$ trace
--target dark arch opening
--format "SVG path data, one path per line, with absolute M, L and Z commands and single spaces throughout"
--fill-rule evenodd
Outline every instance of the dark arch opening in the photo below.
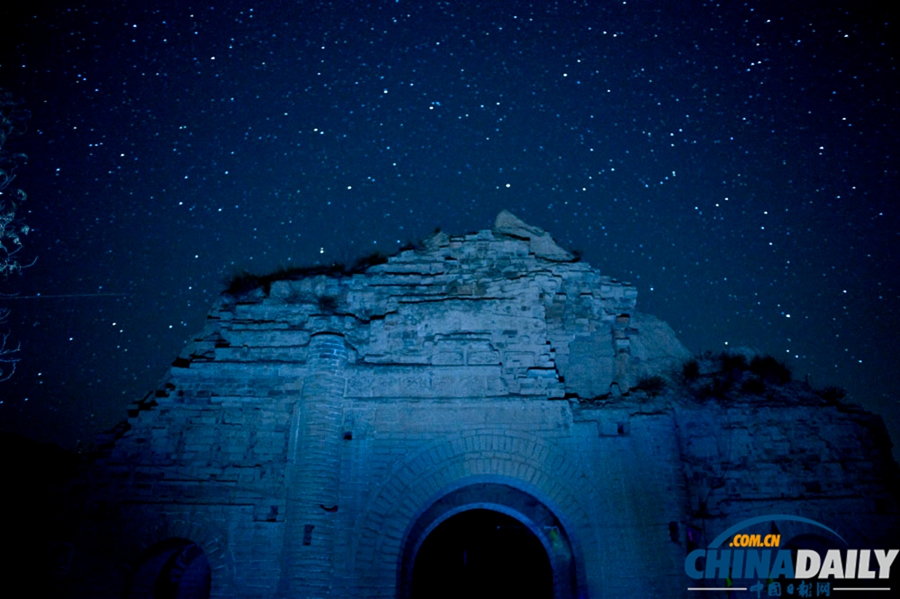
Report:
M 196 544 L 186 539 L 172 538 L 155 544 L 144 551 L 139 560 L 125 595 L 126 599 L 208 599 L 210 595 L 211 579 L 211 570 L 209 562 L 201 548 Z
M 548 554 L 540 540 L 523 523 L 512 517 L 489 509 L 472 509 L 449 517 L 435 528 L 425 539 L 416 557 L 412 574 L 412 599 L 434 599 L 466 597 L 474 599 L 504 597 L 515 597 L 519 599 L 552 599 L 554 591 L 553 571 Z

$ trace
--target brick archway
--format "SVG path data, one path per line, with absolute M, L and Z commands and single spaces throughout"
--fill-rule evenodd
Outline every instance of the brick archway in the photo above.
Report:
M 220 527 L 208 519 L 193 513 L 154 515 L 143 513 L 130 517 L 130 521 L 139 522 L 140 526 L 126 530 L 122 537 L 119 556 L 123 569 L 130 578 L 139 566 L 142 557 L 150 548 L 175 539 L 183 539 L 197 546 L 203 553 L 209 564 L 211 579 L 210 597 L 225 597 L 233 584 L 234 570 L 226 538 Z
M 371 497 L 364 512 L 358 518 L 353 537 L 353 563 L 355 588 L 350 591 L 356 596 L 404 596 L 404 553 L 417 530 L 434 525 L 437 519 L 426 514 L 445 497 L 454 497 L 459 490 L 485 484 L 510 489 L 507 500 L 498 500 L 496 493 L 480 503 L 491 504 L 495 509 L 504 510 L 525 523 L 534 519 L 509 505 L 513 496 L 531 498 L 556 519 L 564 532 L 574 571 L 574 587 L 585 589 L 583 552 L 580 539 L 589 536 L 590 520 L 586 502 L 595 494 L 592 486 L 579 467 L 555 445 L 526 433 L 504 430 L 486 430 L 481 432 L 450 436 L 428 444 L 396 465 Z M 476 498 L 470 497 L 454 506 L 459 509 L 478 504 Z M 542 530 L 541 537 L 548 542 L 549 533 Z
M 155 544 L 144 551 L 131 576 L 124 596 L 130 599 L 151 599 L 159 597 L 202 599 L 209 599 L 211 590 L 211 567 L 204 551 L 195 543 L 189 540 L 175 537 Z
M 435 530 L 446 522 L 468 512 L 484 510 L 504 515 L 523 525 L 540 543 L 546 556 L 551 571 L 553 596 L 560 598 L 577 596 L 576 566 L 573 557 L 572 547 L 565 529 L 554 513 L 532 496 L 512 486 L 504 484 L 475 482 L 467 485 L 464 480 L 461 487 L 442 496 L 425 510 L 407 531 L 400 566 L 400 577 L 398 581 L 398 598 L 407 599 L 412 596 L 412 583 L 420 551 Z

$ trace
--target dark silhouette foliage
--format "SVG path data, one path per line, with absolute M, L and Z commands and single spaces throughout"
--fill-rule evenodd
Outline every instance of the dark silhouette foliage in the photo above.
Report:
M 661 377 L 657 375 L 648 376 L 644 374 L 638 381 L 635 387 L 638 390 L 643 391 L 653 398 L 661 394 L 664 390 L 666 386 L 665 380 Z
M 388 259 L 387 255 L 381 252 L 372 252 L 374 253 L 362 257 L 356 260 L 350 268 L 348 274 L 364 272 L 364 271 L 373 266 L 386 263 Z
M 10 152 L 7 147 L 8 138 L 24 134 L 27 129 L 26 122 L 30 116 L 29 112 L 22 107 L 22 103 L 14 99 L 11 93 L 0 89 L 0 277 L 6 278 L 9 274 L 19 272 L 29 265 L 20 263 L 17 255 L 23 247 L 23 239 L 32 229 L 22 221 L 17 211 L 27 198 L 25 191 L 13 185 L 18 168 L 27 162 L 27 156 L 20 152 Z
M 847 394 L 846 390 L 838 386 L 829 386 L 815 391 L 816 394 L 827 403 L 832 404 L 836 404 L 845 398 Z
M 272 273 L 261 275 L 243 271 L 236 274 L 228 281 L 225 292 L 233 296 L 239 296 L 260 289 L 268 296 L 273 282 L 289 280 L 299 280 L 304 278 L 323 275 L 334 277 L 348 276 L 364 272 L 370 267 L 388 262 L 388 257 L 381 252 L 375 252 L 357 259 L 349 268 L 342 263 L 335 263 L 328 265 L 299 266 L 282 267 Z
M 766 390 L 766 386 L 764 382 L 757 377 L 753 376 L 743 381 L 741 385 L 741 392 L 754 395 L 762 395 Z
M 750 363 L 750 371 L 761 379 L 765 384 L 784 384 L 789 383 L 792 379 L 792 374 L 788 366 L 772 356 L 766 356 L 755 356 Z
M 234 275 L 228 282 L 226 293 L 236 296 L 244 294 L 261 288 L 267 296 L 270 291 L 271 285 L 275 281 L 288 280 L 297 280 L 308 277 L 321 275 L 332 276 L 341 276 L 347 274 L 347 268 L 343 264 L 336 263 L 329 265 L 320 265 L 300 267 L 282 267 L 272 273 L 261 275 L 243 271 Z
M 738 394 L 771 396 L 773 387 L 786 385 L 792 381 L 791 370 L 783 362 L 771 356 L 755 356 L 748 362 L 746 355 L 727 351 L 719 354 L 707 352 L 702 355 L 684 362 L 682 366 L 681 381 L 691 395 L 700 400 L 721 399 Z
M 744 373 L 749 369 L 749 365 L 745 356 L 741 354 L 735 354 L 728 352 L 724 352 L 720 355 L 721 365 L 721 371 L 724 377 L 733 381 L 741 381 Z
M 722 399 L 733 389 L 734 385 L 733 381 L 719 377 L 714 377 L 697 390 L 696 394 L 699 399 Z
M 6 144 L 10 137 L 23 134 L 27 130 L 26 122 L 31 114 L 8 92 L 0 89 L 0 282 L 13 273 L 19 273 L 33 263 L 24 264 L 20 262 L 18 255 L 23 248 L 23 239 L 31 230 L 17 212 L 27 196 L 24 190 L 12 185 L 16 177 L 16 170 L 27 162 L 27 157 L 24 153 L 8 151 Z M 12 343 L 9 332 L 3 331 L 0 335 L 0 382 L 7 380 L 14 374 L 19 358 L 20 345 Z M 4 325 L 11 311 L 4 306 L 0 306 L 0 325 Z
M 399 248 L 399 251 L 412 251 L 419 252 L 424 250 L 426 245 L 421 241 L 417 241 L 409 240 L 404 245 Z
M 697 380 L 700 375 L 700 369 L 698 360 L 694 359 L 690 359 L 685 362 L 682 367 L 682 377 L 685 382 L 692 382 Z

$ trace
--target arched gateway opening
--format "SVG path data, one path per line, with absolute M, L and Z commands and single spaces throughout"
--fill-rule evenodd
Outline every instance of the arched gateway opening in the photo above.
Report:
M 566 599 L 577 596 L 575 564 L 569 539 L 559 519 L 548 507 L 529 494 L 513 486 L 495 483 L 476 483 L 446 493 L 423 510 L 405 534 L 398 590 L 399 599 L 438 599 L 453 597 L 491 598 L 508 596 L 524 599 Z
M 445 520 L 428 535 L 416 556 L 412 574 L 412 599 L 437 599 L 467 597 L 474 599 L 493 599 L 497 597 L 515 597 L 519 599 L 553 599 L 553 574 L 548 555 L 540 540 L 523 524 L 511 516 L 487 509 L 474 509 L 459 513 Z
M 211 567 L 203 550 L 196 544 L 188 540 L 179 538 L 172 538 L 156 544 L 144 551 L 134 572 L 125 595 L 129 599 L 208 599 L 210 595 L 211 577 Z

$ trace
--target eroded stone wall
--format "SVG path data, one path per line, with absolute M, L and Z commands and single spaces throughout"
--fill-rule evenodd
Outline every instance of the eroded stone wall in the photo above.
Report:
M 646 375 L 672 375 L 688 354 L 665 323 L 635 311 L 635 287 L 601 275 L 557 246 L 547 234 L 503 212 L 492 229 L 465 236 L 434 235 L 422 245 L 357 274 L 311 276 L 277 281 L 221 297 L 203 330 L 178 359 L 160 390 L 132 407 L 128 427 L 92 471 L 90 496 L 73 586 L 96 596 L 120 596 L 146 549 L 158 541 L 182 537 L 202 548 L 209 562 L 213 597 L 403 597 L 420 535 L 441 515 L 479 504 L 478 489 L 489 489 L 482 501 L 526 523 L 551 554 L 557 593 L 588 598 L 615 595 L 678 596 L 683 592 L 687 529 L 712 532 L 735 517 L 791 508 L 862 529 L 880 521 L 882 531 L 896 525 L 896 504 L 878 477 L 893 471 L 881 448 L 865 443 L 870 417 L 807 405 L 701 403 L 680 395 L 672 378 L 664 394 L 634 389 Z M 858 520 L 837 519 L 856 509 Z

